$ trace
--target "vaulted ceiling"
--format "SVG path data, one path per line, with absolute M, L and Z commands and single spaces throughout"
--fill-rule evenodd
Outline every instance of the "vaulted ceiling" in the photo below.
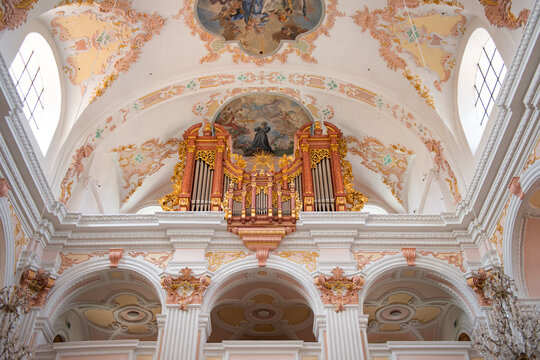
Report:
M 436 213 L 452 210 L 466 192 L 478 157 L 469 148 L 461 123 L 477 119 L 460 119 L 457 100 L 460 72 L 474 75 L 474 69 L 461 69 L 462 57 L 471 33 L 480 26 L 489 31 L 509 67 L 520 39 L 533 1 L 441 0 L 265 0 L 162 0 L 158 2 L 139 0 L 39 0 L 14 11 L 9 29 L 0 40 L 3 58 L 9 64 L 26 32 L 35 31 L 43 34 L 53 48 L 61 75 L 63 102 L 60 123 L 44 161 L 44 167 L 54 193 L 71 211 L 90 213 L 134 212 L 149 205 L 170 191 L 170 177 L 177 159 L 176 151 L 180 135 L 190 126 L 199 122 L 211 122 L 230 100 L 248 93 L 277 93 L 303 105 L 314 121 L 331 121 L 342 130 L 347 141 L 356 187 L 370 198 L 370 202 L 392 213 Z

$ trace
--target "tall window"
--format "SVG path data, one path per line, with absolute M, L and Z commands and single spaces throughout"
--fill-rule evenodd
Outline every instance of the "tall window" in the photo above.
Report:
M 23 110 L 43 154 L 46 153 L 59 120 L 61 99 L 59 76 L 54 56 L 46 40 L 40 35 L 36 33 L 30 33 L 25 38 L 9 69 L 12 80 L 15 85 L 20 98 L 23 104 Z
M 477 114 L 481 125 L 488 119 L 507 71 L 505 64 L 492 39 L 490 37 L 485 44 L 480 55 L 477 65 L 476 75 L 474 87 L 475 91 L 475 105 Z

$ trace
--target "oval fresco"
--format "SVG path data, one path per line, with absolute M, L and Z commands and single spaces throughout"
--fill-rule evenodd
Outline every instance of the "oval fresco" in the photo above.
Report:
M 324 0 L 198 0 L 196 6 L 196 12 L 199 23 L 209 32 L 222 37 L 227 41 L 237 41 L 244 51 L 252 55 L 261 56 L 269 55 L 277 50 L 283 40 L 295 41 L 299 35 L 312 31 L 319 25 L 323 16 Z
M 301 125 L 312 121 L 310 114 L 305 108 L 290 98 L 281 95 L 269 94 L 252 94 L 239 97 L 224 105 L 216 117 L 214 121 L 227 129 L 231 135 L 233 143 L 233 152 L 251 158 L 256 152 L 267 152 L 279 157 L 292 154 L 294 150 L 294 136 Z

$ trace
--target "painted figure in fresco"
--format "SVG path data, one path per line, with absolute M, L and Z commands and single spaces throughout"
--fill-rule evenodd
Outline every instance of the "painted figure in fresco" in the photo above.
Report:
M 247 150 L 246 155 L 252 155 L 258 151 L 264 151 L 273 154 L 274 152 L 270 146 L 268 139 L 267 133 L 271 130 L 269 126 L 267 126 L 267 122 L 262 122 L 260 126 L 256 127 L 254 130 L 256 133 L 253 141 L 251 147 Z

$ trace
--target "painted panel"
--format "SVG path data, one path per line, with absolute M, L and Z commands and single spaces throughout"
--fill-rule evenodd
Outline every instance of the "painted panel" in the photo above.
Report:
M 262 56 L 275 52 L 279 47 L 282 41 L 294 41 L 299 36 L 316 28 L 323 16 L 323 4 L 321 0 L 273 0 L 269 1 L 259 0 L 198 0 L 196 7 L 196 12 L 199 23 L 208 31 L 221 37 L 228 41 L 238 42 L 242 49 L 251 55 Z
M 250 94 L 237 98 L 226 104 L 217 116 L 215 122 L 222 125 L 230 132 L 233 142 L 233 152 L 245 156 L 251 156 L 260 151 L 268 152 L 278 157 L 292 154 L 294 149 L 294 135 L 300 126 L 312 120 L 307 110 L 290 98 L 274 94 Z

